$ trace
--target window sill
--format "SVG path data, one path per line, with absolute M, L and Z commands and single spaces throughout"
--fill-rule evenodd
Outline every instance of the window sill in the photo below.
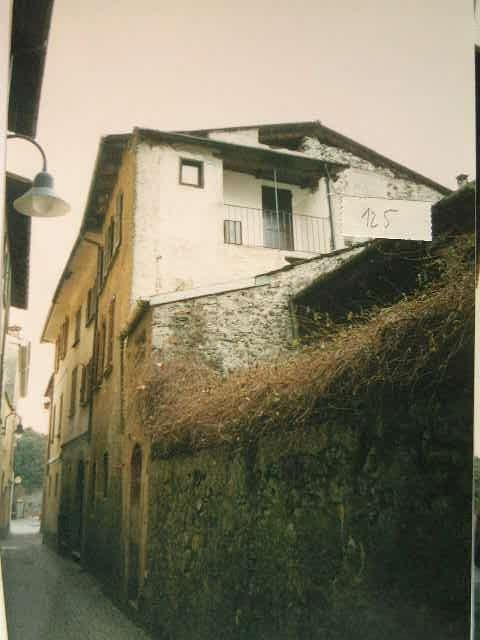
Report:
M 80 338 L 78 338 L 71 344 L 72 348 L 75 348 L 80 342 Z
M 113 369 L 113 365 L 111 364 L 109 364 L 106 369 L 105 369 L 103 374 L 104 378 L 108 378 L 111 373 Z
M 183 186 L 194 187 L 192 188 L 203 189 L 205 185 L 201 184 L 197 184 L 179 181 L 179 185 Z

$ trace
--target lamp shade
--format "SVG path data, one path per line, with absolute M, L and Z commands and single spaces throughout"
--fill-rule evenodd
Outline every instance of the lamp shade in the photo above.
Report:
M 57 196 L 53 187 L 53 177 L 46 172 L 40 172 L 35 178 L 32 187 L 24 194 L 15 200 L 13 204 L 14 208 L 19 212 L 27 216 L 46 217 L 56 217 L 64 215 L 70 210 L 69 204 Z

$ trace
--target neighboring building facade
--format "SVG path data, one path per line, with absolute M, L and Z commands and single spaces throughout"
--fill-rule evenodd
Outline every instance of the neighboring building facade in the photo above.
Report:
M 10 43 L 9 47 L 2 47 L 2 58 L 0 62 L 0 84 L 9 90 L 3 94 L 0 106 L 0 135 L 5 143 L 7 132 L 35 138 L 44 66 L 53 5 L 53 0 L 39 0 L 33 3 L 28 0 L 8 0 L 0 6 L 0 28 L 4 43 Z M 31 219 L 15 211 L 13 201 L 31 187 L 31 180 L 7 172 L 5 161 L 6 153 L 0 155 L 0 169 L 2 176 L 0 183 L 0 387 L 3 388 L 3 378 L 8 367 L 3 360 L 9 355 L 6 344 L 9 321 L 9 310 L 11 306 L 22 309 L 27 309 Z M 2 448 L 0 464 L 7 478 L 12 462 L 14 440 L 9 435 L 10 428 L 5 426 L 3 418 L 16 408 L 3 392 L 0 410 L 2 417 Z M 11 505 L 11 494 L 3 483 L 0 488 L 0 529 L 4 534 L 8 529 Z
M 84 522 L 83 496 L 88 464 L 88 437 L 90 421 L 90 376 L 95 324 L 95 297 L 92 290 L 96 278 L 97 247 L 89 242 L 84 241 L 76 244 L 67 265 L 69 276 L 57 289 L 44 333 L 44 339 L 55 343 L 55 358 L 54 371 L 45 394 L 49 399 L 49 440 L 47 452 L 44 514 L 42 530 L 46 540 L 55 544 L 59 543 L 80 553 L 80 544 Z
M 39 105 L 48 38 L 53 7 L 53 0 L 42 0 L 32 3 L 27 0 L 11 0 L 2 4 L 0 22 L 6 42 L 10 42 L 10 47 L 4 48 L 8 57 L 7 64 L 1 66 L 8 92 L 4 97 L 0 111 L 0 134 L 5 140 L 7 133 L 34 138 L 36 133 Z M 4 175 L 0 192 L 2 207 L 0 218 L 0 272 L 1 276 L 0 309 L 0 361 L 3 356 L 3 345 L 8 325 L 8 313 L 10 305 L 26 310 L 28 301 L 28 283 L 31 219 L 15 211 L 12 202 L 30 188 L 31 180 L 8 173 L 3 163 L 1 168 Z M 1 154 L 4 163 L 5 154 Z
M 141 590 L 146 569 L 146 515 L 149 443 L 142 426 L 126 406 L 127 389 L 134 387 L 145 363 L 196 354 L 223 374 L 265 358 L 274 358 L 293 345 L 297 327 L 291 304 L 295 295 L 363 250 L 362 246 L 347 247 L 341 232 L 341 193 L 436 201 L 449 190 L 313 122 L 206 132 L 174 133 L 137 129 L 130 135 L 106 136 L 101 142 L 81 230 L 58 286 L 43 333 L 43 340 L 57 345 L 56 368 L 51 386 L 49 475 L 61 468 L 60 494 L 46 501 L 43 528 L 53 532 L 57 518 L 59 543 L 82 555 L 85 562 L 121 587 L 122 598 L 135 602 Z M 78 343 L 72 344 L 72 333 L 80 316 Z
M 4 537 L 8 534 L 12 509 L 14 482 L 14 458 L 16 442 L 16 430 L 20 422 L 20 416 L 18 412 L 18 401 L 27 395 L 28 386 L 30 355 L 30 344 L 22 338 L 17 327 L 12 328 L 7 333 L 5 346 L 3 383 L 1 415 L 0 446 L 0 537 Z

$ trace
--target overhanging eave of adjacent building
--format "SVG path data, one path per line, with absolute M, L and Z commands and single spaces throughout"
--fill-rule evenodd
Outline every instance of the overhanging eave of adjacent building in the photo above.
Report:
M 53 0 L 14 0 L 13 5 L 11 47 L 11 76 L 8 111 L 8 130 L 35 138 L 37 125 L 40 98 L 53 5 Z
M 6 183 L 6 207 L 8 240 L 12 273 L 11 278 L 11 306 L 21 309 L 26 309 L 28 304 L 29 276 L 31 230 L 31 218 L 16 211 L 13 205 L 14 200 L 24 194 L 30 187 L 32 183 L 26 178 L 7 172 Z

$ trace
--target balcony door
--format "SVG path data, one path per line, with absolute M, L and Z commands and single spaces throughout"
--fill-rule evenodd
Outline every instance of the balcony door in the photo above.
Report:
M 292 194 L 290 190 L 284 189 L 277 189 L 270 187 L 262 186 L 262 203 L 264 246 L 266 247 L 287 250 L 294 250 L 292 208 Z

